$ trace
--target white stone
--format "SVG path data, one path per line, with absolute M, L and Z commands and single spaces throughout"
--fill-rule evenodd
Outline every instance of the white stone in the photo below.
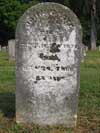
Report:
M 1 49 L 1 50 L 6 52 L 7 51 L 7 47 L 6 46 L 2 46 Z
M 100 52 L 100 45 L 98 48 Z
M 0 52 L 1 50 L 1 44 L 0 46 Z
M 77 117 L 78 94 L 79 90 L 80 82 L 80 74 L 79 70 L 80 66 L 81 46 L 82 42 L 81 33 L 81 26 L 77 18 L 72 11 L 68 8 L 62 5 L 53 3 L 42 3 L 32 7 L 26 11 L 24 15 L 21 17 L 19 22 L 17 26 L 16 35 L 16 121 L 20 123 L 22 122 L 27 123 L 33 123 L 41 125 L 62 125 L 67 127 L 71 127 L 75 126 Z
M 9 56 L 9 60 L 15 60 L 15 41 L 16 40 L 12 39 L 8 41 L 8 50 Z

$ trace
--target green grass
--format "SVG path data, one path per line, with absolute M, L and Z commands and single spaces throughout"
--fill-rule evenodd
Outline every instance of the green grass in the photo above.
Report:
M 81 69 L 80 67 L 81 72 L 80 77 L 80 92 L 79 99 L 78 114 L 78 118 L 77 127 L 73 129 L 69 129 L 62 127 L 40 127 L 37 125 L 33 125 L 17 124 L 15 121 L 15 81 L 16 83 L 15 76 L 15 62 L 11 61 L 8 60 L 8 54 L 4 52 L 0 52 L 0 133 L 99 133 L 100 131 L 100 124 L 99 126 L 100 120 L 100 52 L 97 51 L 93 52 L 89 51 L 87 54 L 86 58 L 84 63 L 81 63 Z

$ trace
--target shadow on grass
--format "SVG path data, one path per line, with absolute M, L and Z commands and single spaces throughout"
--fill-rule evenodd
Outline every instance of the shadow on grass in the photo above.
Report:
M 4 115 L 5 117 L 12 118 L 15 116 L 15 94 L 13 93 L 8 93 L 10 92 L 6 93 L 0 93 L 0 110 Z

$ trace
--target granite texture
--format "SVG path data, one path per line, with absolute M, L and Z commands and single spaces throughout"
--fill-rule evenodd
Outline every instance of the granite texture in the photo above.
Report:
M 78 19 L 74 13 L 68 8 L 62 5 L 54 3 L 42 3 L 28 9 L 20 19 L 16 31 L 16 121 L 20 123 L 22 122 L 27 123 L 33 123 L 41 125 L 62 125 L 67 127 L 71 127 L 75 126 L 76 122 L 77 114 L 78 96 L 80 83 L 79 78 L 80 74 L 79 70 L 80 66 L 81 46 L 82 42 L 81 41 L 81 26 Z
M 15 60 L 15 41 L 16 40 L 12 39 L 8 41 L 8 48 L 9 60 Z

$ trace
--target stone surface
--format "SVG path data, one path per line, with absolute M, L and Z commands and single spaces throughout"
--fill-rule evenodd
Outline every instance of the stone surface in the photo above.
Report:
M 86 47 L 83 43 L 81 49 L 81 62 L 84 62 L 86 55 L 87 49 L 87 45 Z
M 80 74 L 79 70 L 80 66 L 81 46 L 82 42 L 81 41 L 81 26 L 77 18 L 72 11 L 68 8 L 62 5 L 53 3 L 42 3 L 28 9 L 20 19 L 17 26 L 16 35 L 16 121 L 20 123 L 20 122 L 29 123 L 33 123 L 41 125 L 62 125 L 67 127 L 71 127 L 75 126 L 77 115 L 78 96 L 80 83 L 79 78 Z
M 98 50 L 100 51 L 100 46 L 98 46 Z
M 9 40 L 8 43 L 8 50 L 9 56 L 9 60 L 15 60 L 15 40 L 13 39 L 11 40 Z
M 6 52 L 7 51 L 7 47 L 6 46 L 2 46 L 1 49 L 1 50 Z
M 88 46 L 85 46 L 85 50 L 87 53 L 88 49 Z
M 0 52 L 1 50 L 1 44 L 0 46 Z

